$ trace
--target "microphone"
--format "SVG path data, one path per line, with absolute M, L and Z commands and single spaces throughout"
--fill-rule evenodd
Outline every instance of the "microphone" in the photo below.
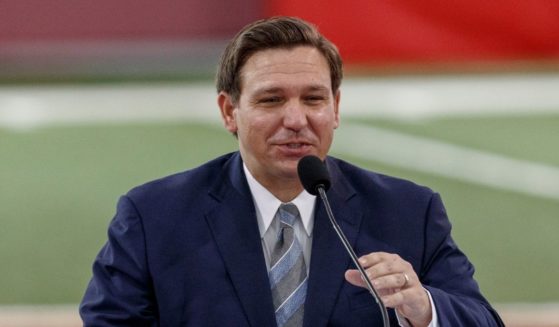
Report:
M 331 184 L 329 174 L 325 164 L 321 159 L 315 156 L 309 155 L 300 159 L 297 168 L 300 180 L 305 190 L 312 195 L 319 195 L 323 202 L 328 216 L 331 223 L 338 236 L 352 260 L 354 264 L 360 272 L 362 278 L 365 282 L 369 291 L 380 308 L 384 327 L 389 327 L 390 324 L 387 310 L 379 295 L 373 286 L 366 274 L 364 269 L 358 261 L 358 257 L 353 250 L 349 242 L 336 221 L 333 214 L 326 195 L 326 191 L 330 188 Z

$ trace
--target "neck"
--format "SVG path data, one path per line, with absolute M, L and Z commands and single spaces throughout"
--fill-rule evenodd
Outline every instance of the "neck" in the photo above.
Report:
M 289 202 L 296 198 L 303 190 L 303 188 L 298 180 L 294 181 L 295 182 L 290 182 L 282 181 L 280 185 L 273 185 L 273 183 L 267 184 L 262 184 L 266 189 L 282 202 L 285 203 Z
M 296 198 L 303 190 L 303 187 L 296 173 L 273 176 L 260 174 L 258 172 L 252 171 L 246 163 L 244 166 L 250 176 L 251 176 L 263 187 L 283 203 L 289 202 Z

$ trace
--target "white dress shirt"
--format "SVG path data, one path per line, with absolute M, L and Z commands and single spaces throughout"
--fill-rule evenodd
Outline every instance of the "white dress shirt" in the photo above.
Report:
M 278 199 L 258 182 L 244 165 L 245 174 L 251 191 L 255 206 L 258 225 L 262 242 L 267 268 L 270 269 L 270 257 L 277 240 L 277 235 L 280 228 L 280 221 L 274 218 L 277 211 L 282 202 Z M 308 275 L 310 264 L 310 254 L 312 246 L 312 232 L 314 224 L 314 210 L 316 197 L 304 191 L 290 202 L 297 206 L 301 219 L 297 219 L 293 227 L 295 236 L 299 242 L 303 251 L 304 260 L 306 265 Z
M 243 167 L 255 206 L 258 225 L 262 242 L 263 250 L 268 271 L 270 270 L 270 257 L 276 242 L 280 226 L 280 219 L 274 219 L 276 213 L 282 202 L 256 180 L 243 162 Z M 297 197 L 290 202 L 297 206 L 301 219 L 296 221 L 294 227 L 294 234 L 303 249 L 304 260 L 307 268 L 307 274 L 309 273 L 312 244 L 312 235 L 314 224 L 314 214 L 316 197 L 303 190 Z M 430 293 L 426 290 L 430 300 L 432 309 L 432 320 L 428 327 L 439 327 L 435 307 Z M 412 327 L 405 318 L 401 317 L 396 311 L 396 316 L 401 327 Z

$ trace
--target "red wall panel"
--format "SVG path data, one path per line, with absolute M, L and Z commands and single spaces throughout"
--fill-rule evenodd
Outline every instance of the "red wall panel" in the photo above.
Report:
M 456 0 L 452 1 L 362 0 L 325 2 L 317 0 L 269 0 L 266 10 L 267 15 L 287 14 L 304 18 L 317 24 L 322 32 L 338 45 L 346 61 L 357 63 L 408 62 L 435 62 L 559 59 L 559 1 L 551 0 L 518 1 L 514 0 Z
M 230 0 L 226 1 L 210 0 L 88 0 L 0 0 L 0 42 L 42 40 L 40 41 L 78 39 L 82 40 L 131 39 L 158 39 L 218 37 L 229 36 L 243 26 L 261 15 L 262 9 L 259 0 Z
M 0 76 L 34 75 L 46 73 L 61 74 L 61 68 L 70 71 L 119 72 L 126 69 L 132 72 L 143 69 L 149 72 L 164 71 L 185 71 L 213 65 L 222 49 L 224 40 L 229 38 L 247 23 L 261 17 L 281 14 L 301 17 L 317 24 L 322 32 L 338 45 L 346 63 L 383 67 L 395 67 L 399 64 L 460 63 L 527 61 L 544 60 L 559 63 L 559 0 L 452 0 L 448 1 L 368 0 L 331 1 L 307 0 L 101 0 L 0 0 Z

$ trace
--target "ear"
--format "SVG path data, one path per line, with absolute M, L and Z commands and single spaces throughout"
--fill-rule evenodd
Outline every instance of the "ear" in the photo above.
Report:
M 237 133 L 237 125 L 235 117 L 235 112 L 237 109 L 233 102 L 231 97 L 228 93 L 221 91 L 218 95 L 217 99 L 218 105 L 220 108 L 222 118 L 224 125 L 229 132 L 233 133 Z
M 334 102 L 334 110 L 335 118 L 334 127 L 335 129 L 339 126 L 340 122 L 339 110 L 339 106 L 341 94 L 339 89 L 338 89 L 335 95 Z

